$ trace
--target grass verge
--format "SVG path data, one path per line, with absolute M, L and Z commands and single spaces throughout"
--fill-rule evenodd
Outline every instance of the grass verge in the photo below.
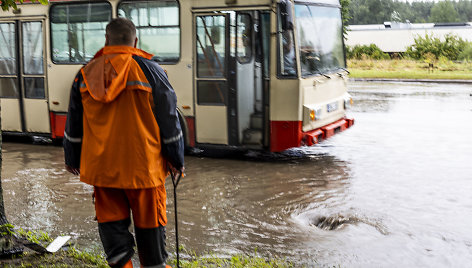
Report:
M 189 251 L 183 247 L 181 247 L 181 252 L 185 257 L 183 261 L 181 258 L 180 263 L 182 268 L 219 267 L 244 268 L 287 268 L 300 267 L 299 265 L 297 266 L 291 262 L 280 258 L 268 259 L 258 256 L 257 250 L 255 251 L 253 256 L 251 256 L 240 254 L 234 255 L 228 258 L 223 257 L 219 257 L 213 254 L 206 254 L 203 256 L 198 256 L 193 252 Z M 177 263 L 175 259 L 171 259 L 168 263 L 173 267 L 177 267 Z
M 8 258 L 0 259 L 0 267 L 11 268 L 16 267 L 20 267 L 24 268 L 29 267 L 48 267 L 55 268 L 84 267 L 88 268 L 95 267 L 101 268 L 109 267 L 104 257 L 102 252 L 84 252 L 69 244 L 68 248 L 51 254 L 40 254 L 26 249 L 22 254 L 14 255 Z M 281 259 L 267 259 L 257 256 L 257 250 L 253 256 L 248 256 L 240 254 L 232 256 L 228 258 L 224 258 L 209 254 L 202 256 L 198 256 L 193 252 L 188 251 L 183 247 L 181 247 L 181 252 L 184 259 L 180 261 L 182 268 L 213 267 L 256 268 L 291 268 L 296 266 L 292 263 Z M 20 229 L 14 229 L 13 225 L 8 224 L 0 226 L 0 237 L 5 240 L 11 235 L 15 235 L 23 237 L 32 242 L 45 246 L 53 241 L 47 233 L 40 231 L 27 231 Z M 170 258 L 167 262 L 175 268 L 177 263 L 175 259 Z
M 466 62 L 460 63 L 445 60 L 433 62 L 431 62 L 432 66 L 426 61 L 417 61 L 404 59 L 380 60 L 373 60 L 369 59 L 359 60 L 352 59 L 347 61 L 349 72 L 350 70 L 350 78 L 380 78 L 403 79 L 426 79 L 437 80 L 441 79 L 456 80 L 472 80 L 472 64 Z

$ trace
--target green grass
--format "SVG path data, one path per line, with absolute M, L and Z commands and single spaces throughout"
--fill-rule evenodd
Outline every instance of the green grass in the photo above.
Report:
M 35 252 L 27 250 L 21 255 L 14 256 L 9 259 L 0 260 L 0 267 L 7 267 L 9 268 L 20 267 L 24 268 L 29 267 L 43 267 L 58 268 L 81 267 L 96 267 L 103 268 L 108 267 L 107 263 L 102 251 L 97 249 L 95 252 L 89 252 L 81 251 L 69 243 L 69 248 L 66 250 L 61 250 L 52 254 L 39 254 Z M 198 256 L 195 252 L 187 250 L 181 245 L 181 254 L 186 257 L 180 261 L 182 268 L 219 267 L 244 268 L 292 268 L 297 266 L 292 263 L 283 259 L 269 259 L 258 256 L 257 249 L 252 256 L 239 254 L 226 258 L 217 256 L 213 254 L 206 254 L 202 256 Z M 45 246 L 53 241 L 47 233 L 40 231 L 27 231 L 20 229 L 15 229 L 12 224 L 0 226 L 0 237 L 6 238 L 10 235 L 15 234 L 19 236 L 26 237 L 29 241 L 37 243 Z M 169 258 L 168 263 L 176 268 L 176 259 Z
M 402 60 L 375 60 L 366 59 L 362 60 L 348 60 L 348 66 L 350 73 L 350 77 L 355 78 L 370 78 L 405 79 L 431 79 L 472 80 L 472 63 L 457 63 L 449 61 L 441 61 L 433 62 L 433 68 L 429 68 L 429 62 L 424 61 Z
M 39 254 L 33 251 L 25 250 L 22 254 L 14 256 L 8 259 L 4 259 L 0 260 L 0 267 L 49 267 L 53 268 L 60 267 L 108 267 L 107 263 L 101 252 L 87 252 L 81 251 L 70 244 L 68 250 L 61 250 L 56 253 L 50 254 Z M 15 229 L 13 225 L 10 224 L 0 225 L 0 237 L 6 240 L 11 240 L 11 235 L 16 235 L 21 237 L 25 237 L 28 241 L 36 243 L 45 246 L 53 240 L 48 234 L 42 231 L 29 231 L 21 229 Z M 14 242 L 9 242 L 10 246 Z
M 296 266 L 292 263 L 285 260 L 279 259 L 266 259 L 261 257 L 255 256 L 235 255 L 230 258 L 222 258 L 214 256 L 210 256 L 200 257 L 195 256 L 190 260 L 181 260 L 181 268 L 219 267 L 244 268 L 288 268 L 299 267 L 301 266 Z M 169 264 L 176 268 L 176 260 L 171 260 Z
M 59 252 L 52 254 L 39 255 L 35 253 L 29 252 L 11 260 L 4 260 L 0 261 L 0 266 L 9 268 L 20 267 L 47 267 L 51 268 L 88 267 L 95 267 L 104 268 L 108 266 L 104 257 L 99 253 L 93 253 L 81 252 L 72 247 L 68 250 Z M 257 256 L 249 256 L 240 254 L 227 258 L 223 258 L 212 255 L 200 256 L 195 255 L 188 258 L 188 254 L 185 259 L 180 261 L 182 268 L 200 268 L 204 267 L 211 268 L 215 267 L 248 268 L 284 268 L 303 267 L 282 259 L 268 259 Z M 176 259 L 169 259 L 167 263 L 176 268 Z
M 32 252 L 26 252 L 19 256 L 10 260 L 2 260 L 2 267 L 14 268 L 19 267 L 30 267 L 59 268 L 82 267 L 90 268 L 94 267 L 103 268 L 109 267 L 104 257 L 100 254 L 84 252 L 80 252 L 72 246 L 70 249 L 51 254 L 46 254 L 42 255 Z
M 197 268 L 204 267 L 211 268 L 215 267 L 248 268 L 282 268 L 305 267 L 298 265 L 298 266 L 284 259 L 278 258 L 264 258 L 258 255 L 257 248 L 252 255 L 237 254 L 230 257 L 221 257 L 214 254 L 203 254 L 199 256 L 193 251 L 189 250 L 183 246 L 180 246 L 180 255 L 185 257 L 180 259 L 181 268 Z M 177 260 L 172 258 L 168 260 L 168 264 L 173 267 L 177 267 Z M 173 251 L 169 248 L 169 252 Z

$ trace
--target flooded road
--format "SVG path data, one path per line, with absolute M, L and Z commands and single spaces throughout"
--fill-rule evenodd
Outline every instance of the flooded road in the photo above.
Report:
M 179 184 L 179 231 L 181 244 L 199 254 L 214 253 L 223 257 L 235 253 L 259 254 L 265 257 L 281 257 L 307 266 L 390 267 L 463 267 L 472 264 L 472 167 L 470 163 L 472 158 L 472 85 L 440 84 L 352 82 L 349 87 L 355 103 L 350 113 L 356 120 L 354 127 L 314 147 L 292 150 L 283 157 L 253 152 L 243 159 L 218 159 L 190 156 L 186 157 L 187 176 Z M 99 243 L 91 198 L 92 188 L 79 182 L 77 178 L 66 173 L 63 167 L 63 155 L 60 147 L 4 142 L 2 181 L 7 215 L 10 222 L 24 228 L 46 230 L 54 235 L 72 234 L 77 243 L 89 247 L 98 247 Z M 168 246 L 174 244 L 172 185 L 168 180 Z

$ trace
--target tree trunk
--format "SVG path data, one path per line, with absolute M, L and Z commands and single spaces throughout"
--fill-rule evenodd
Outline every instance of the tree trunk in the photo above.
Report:
M 2 149 L 1 122 L 1 117 L 0 119 L 0 225 L 2 225 L 8 223 L 6 218 L 4 206 L 3 194 L 3 190 L 1 182 L 1 176 L 2 158 Z M 0 106 L 0 110 L 1 112 L 1 108 Z
M 2 153 L 1 118 L 0 119 L 0 224 L 1 228 L 0 241 L 0 258 L 3 258 L 15 255 L 21 254 L 23 251 L 23 246 L 13 240 L 13 235 L 12 237 L 7 230 L 11 227 L 3 225 L 9 224 L 6 217 L 4 205 L 3 194 L 3 190 L 1 182 Z M 1 113 L 1 106 L 0 111 Z

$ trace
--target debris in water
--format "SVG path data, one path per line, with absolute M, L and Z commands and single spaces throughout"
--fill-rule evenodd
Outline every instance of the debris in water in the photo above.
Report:
M 325 230 L 336 230 L 341 228 L 345 226 L 345 224 L 354 223 L 360 222 L 359 221 L 359 220 L 355 218 L 340 216 L 342 215 L 339 215 L 335 216 L 331 216 L 327 217 L 323 216 L 316 219 L 312 224 L 319 228 Z
M 339 215 L 326 216 L 322 216 L 312 219 L 310 225 L 315 226 L 320 229 L 328 231 L 332 231 L 340 229 L 344 227 L 349 224 L 363 223 L 371 226 L 378 230 L 381 234 L 385 235 L 389 235 L 387 228 L 378 221 L 370 220 L 366 218 L 361 218 L 355 215 L 349 216 L 345 216 L 338 214 Z

